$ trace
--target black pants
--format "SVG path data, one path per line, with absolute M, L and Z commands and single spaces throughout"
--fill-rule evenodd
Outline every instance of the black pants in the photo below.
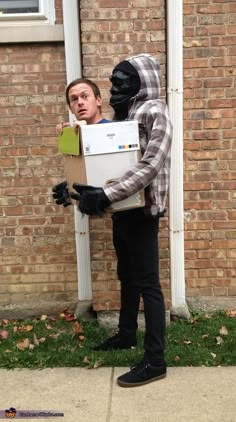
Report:
M 144 216 L 143 208 L 115 213 L 112 218 L 113 222 L 113 241 L 117 256 L 118 261 L 117 270 L 118 276 L 121 283 L 121 304 L 119 320 L 119 331 L 120 335 L 132 339 L 136 339 L 137 322 L 140 300 L 140 296 L 142 296 L 144 305 L 145 325 L 145 336 L 144 341 L 145 357 L 154 364 L 158 364 L 164 360 L 165 313 L 165 306 L 159 278 L 158 230 L 159 222 L 159 217 L 150 217 Z

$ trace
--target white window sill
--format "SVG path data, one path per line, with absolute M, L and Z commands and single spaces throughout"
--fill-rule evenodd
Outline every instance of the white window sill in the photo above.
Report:
M 6 43 L 41 42 L 55 42 L 64 41 L 64 32 L 63 25 L 38 24 L 32 25 L 21 25 L 19 26 L 9 25 L 0 26 L 0 44 Z

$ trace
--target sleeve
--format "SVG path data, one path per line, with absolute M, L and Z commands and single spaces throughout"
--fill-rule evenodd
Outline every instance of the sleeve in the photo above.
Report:
M 104 186 L 104 192 L 112 203 L 125 199 L 148 186 L 158 174 L 162 168 L 168 155 L 169 155 L 172 138 L 172 127 L 169 116 L 167 105 L 163 102 L 156 106 L 152 106 L 149 110 L 146 116 L 146 126 L 148 130 L 149 136 L 146 150 L 140 161 L 136 165 L 131 168 L 115 182 L 108 186 Z

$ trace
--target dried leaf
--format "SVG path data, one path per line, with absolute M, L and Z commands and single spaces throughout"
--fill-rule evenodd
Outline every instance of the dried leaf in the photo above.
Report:
M 81 324 L 77 321 L 73 324 L 72 331 L 73 331 L 73 335 L 79 334 L 83 334 L 83 328 Z
M 34 345 L 38 346 L 39 344 L 39 342 L 35 333 L 33 337 L 34 337 Z
M 17 340 L 16 346 L 18 349 L 22 351 L 29 348 L 30 344 L 30 342 L 29 338 L 24 338 L 26 339 L 22 339 L 18 341 Z
M 205 339 L 209 337 L 209 334 L 204 334 L 203 336 L 202 334 L 202 339 Z
M 45 339 L 47 338 L 43 337 L 39 339 L 39 343 L 43 343 L 47 340 Z
M 23 332 L 28 332 L 33 330 L 33 325 L 24 325 L 26 326 L 22 325 L 24 326 L 19 326 L 18 329 L 18 331 Z
M 54 339 L 57 339 L 60 334 L 61 333 L 57 333 L 53 334 L 51 334 L 48 336 Z
M 236 318 L 236 310 L 227 310 L 226 313 L 227 316 L 229 317 Z
M 222 326 L 219 331 L 220 334 L 223 335 L 228 335 L 228 331 L 226 327 L 224 326 Z
M 47 315 L 42 315 L 40 319 L 43 321 L 47 319 Z
M 81 335 L 80 334 L 79 339 L 80 341 L 84 341 L 85 340 L 85 336 Z
M 180 358 L 177 354 L 174 359 L 175 361 L 176 362 L 180 360 Z
M 13 331 L 15 334 L 18 330 L 18 327 L 16 326 L 13 327 Z
M 49 324 L 45 324 L 46 328 L 49 330 L 53 329 L 51 328 L 53 327 Z
M 75 314 L 66 314 L 65 316 L 65 320 L 70 322 L 71 321 L 77 320 L 76 319 L 76 318 Z
M 5 330 L 1 330 L 3 331 L 0 331 L 0 340 L 3 340 L 8 338 L 9 334 L 9 332 Z
M 89 366 L 89 369 L 96 369 L 102 366 L 103 364 L 103 362 L 98 360 L 99 361 L 95 361 L 95 363 L 93 365 Z
M 183 342 L 182 343 L 187 345 L 192 343 L 190 340 L 186 341 L 188 340 L 183 340 Z
M 210 353 L 213 358 L 215 359 L 216 358 L 216 354 L 214 353 Z
M 220 345 L 225 341 L 221 338 L 223 337 L 217 336 L 216 339 L 217 345 Z
M 87 356 L 85 356 L 83 360 L 83 363 L 89 363 L 89 360 Z

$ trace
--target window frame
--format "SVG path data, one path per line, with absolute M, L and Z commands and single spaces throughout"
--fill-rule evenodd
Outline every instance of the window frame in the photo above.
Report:
M 28 25 L 31 23 L 33 26 L 37 20 L 37 24 L 46 24 L 55 25 L 55 0 L 39 0 L 39 13 L 16 13 L 12 14 L 10 13 L 4 14 L 0 14 L 0 26 L 8 26 L 13 25 L 15 26 L 27 24 Z

